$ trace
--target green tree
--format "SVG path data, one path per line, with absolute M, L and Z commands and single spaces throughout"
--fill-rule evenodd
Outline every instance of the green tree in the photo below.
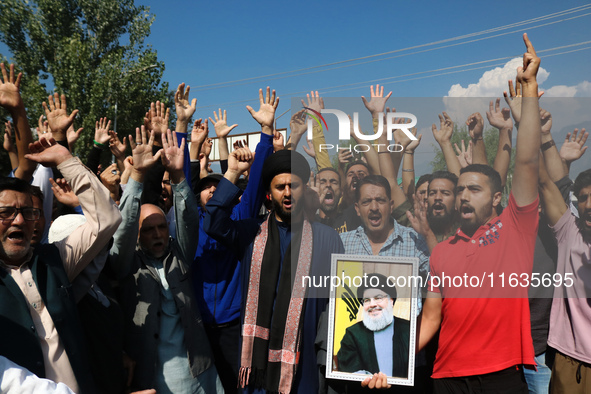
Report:
M 17 69 L 24 74 L 24 82 L 21 91 L 27 110 L 31 126 L 36 127 L 39 116 L 43 113 L 41 104 L 53 90 L 67 95 L 69 111 L 76 108 L 81 110 L 74 125 L 85 129 L 76 146 L 76 153 L 84 159 L 92 145 L 95 121 L 102 116 L 115 120 L 115 104 L 118 104 L 117 119 L 117 133 L 125 136 L 141 124 L 150 102 L 158 100 L 165 102 L 169 107 L 173 100 L 173 93 L 169 91 L 168 83 L 162 81 L 164 62 L 158 61 L 156 51 L 145 42 L 155 17 L 149 11 L 148 7 L 136 6 L 132 0 L 1 0 L 0 5 L 0 39 L 9 49 Z M 2 113 L 0 119 L 6 118 L 6 113 Z
M 486 154 L 488 163 L 492 166 L 494 163 L 498 147 L 499 136 L 497 128 L 489 127 L 484 129 L 483 134 L 483 138 L 485 145 Z M 462 139 L 466 145 L 471 139 L 465 124 L 458 128 L 458 123 L 454 121 L 454 132 L 451 139 L 452 145 L 456 143 L 460 146 Z M 443 154 L 439 146 L 433 145 L 436 153 L 434 158 L 431 162 L 432 172 L 442 170 L 447 170 L 447 168 Z M 508 196 L 512 183 L 512 176 L 514 168 L 515 156 L 515 149 L 513 149 L 509 168 L 507 176 L 507 180 L 503 194 L 502 206 L 506 206 Z
M 499 138 L 498 130 L 490 127 L 484 129 L 483 138 L 485 146 L 487 159 L 488 163 L 492 166 L 496 156 Z M 467 129 L 467 126 L 463 123 L 461 127 L 458 127 L 458 123 L 454 121 L 454 131 L 451 139 L 452 145 L 455 143 L 461 146 L 461 141 L 463 140 L 466 147 L 470 140 L 470 136 Z M 431 162 L 432 172 L 443 170 L 447 170 L 447 168 L 443 154 L 439 146 L 434 144 L 435 156 Z M 512 174 L 514 165 L 514 151 L 513 149 L 508 175 Z

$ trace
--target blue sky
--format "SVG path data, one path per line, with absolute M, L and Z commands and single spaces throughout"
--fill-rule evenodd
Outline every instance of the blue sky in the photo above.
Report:
M 297 2 L 259 1 L 250 2 L 204 1 L 146 1 L 156 16 L 149 41 L 166 65 L 165 78 L 173 87 L 182 81 L 195 87 L 299 69 L 392 51 L 503 26 L 589 4 L 581 1 L 507 1 L 485 2 L 473 1 L 451 2 L 432 1 L 412 2 L 377 1 L 301 1 Z M 243 107 L 248 103 L 226 104 L 257 98 L 258 88 L 270 85 L 282 98 L 278 113 L 289 109 L 291 93 L 325 88 L 437 69 L 498 58 L 521 55 L 525 50 L 519 30 L 525 28 L 536 48 L 542 50 L 591 40 L 591 14 L 589 9 L 540 22 L 497 32 L 510 34 L 452 47 L 357 66 L 274 80 L 260 79 L 253 83 L 193 92 L 198 99 L 198 113 L 210 116 L 213 109 L 220 105 L 228 109 L 229 121 L 239 123 L 243 131 L 250 131 L 257 126 Z M 471 67 L 491 66 L 486 68 L 397 83 L 385 82 L 386 91 L 392 90 L 395 96 L 440 97 L 447 95 L 452 85 L 459 84 L 464 87 L 477 82 L 493 64 L 506 63 L 509 59 Z M 591 50 L 587 50 L 545 58 L 542 52 L 542 66 L 550 73 L 542 87 L 547 88 L 557 85 L 573 86 L 591 78 Z M 350 97 L 369 96 L 369 83 L 351 90 L 324 93 L 326 97 Z M 575 17 L 579 18 L 534 28 L 544 23 Z M 287 127 L 289 114 L 278 122 L 278 127 Z M 491 33 L 472 38 L 490 37 Z

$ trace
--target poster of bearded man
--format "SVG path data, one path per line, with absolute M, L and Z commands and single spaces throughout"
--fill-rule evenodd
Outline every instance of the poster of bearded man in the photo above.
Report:
M 331 266 L 331 296 L 329 304 L 327 346 L 327 378 L 357 381 L 364 381 L 379 373 L 386 375 L 388 384 L 412 386 L 414 382 L 416 319 L 419 309 L 417 299 L 420 295 L 420 288 L 423 284 L 418 272 L 419 258 L 370 256 L 366 255 L 333 255 Z

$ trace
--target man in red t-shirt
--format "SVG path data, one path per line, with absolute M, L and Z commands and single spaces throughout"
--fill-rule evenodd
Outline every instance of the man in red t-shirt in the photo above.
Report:
M 523 58 L 523 67 L 518 68 L 517 79 L 522 87 L 521 121 L 518 130 L 513 186 L 508 206 L 501 215 L 497 217 L 496 208 L 502 199 L 500 175 L 490 167 L 483 165 L 470 165 L 462 170 L 457 184 L 456 206 L 460 216 L 460 228 L 454 236 L 436 246 L 430 258 L 431 277 L 428 287 L 429 293 L 424 305 L 419 327 L 419 350 L 425 346 L 441 327 L 439 345 L 433 371 L 435 393 L 478 392 L 528 393 L 521 368 L 522 364 L 535 365 L 530 329 L 527 290 L 529 283 L 521 286 L 531 274 L 538 219 L 538 156 L 540 148 L 540 121 L 538 103 L 538 89 L 536 77 L 540 62 L 531 43 L 524 33 L 524 40 L 527 50 Z

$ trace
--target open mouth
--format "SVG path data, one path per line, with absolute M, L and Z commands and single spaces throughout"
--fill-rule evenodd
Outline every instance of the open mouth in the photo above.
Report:
M 11 232 L 10 232 L 7 237 L 11 242 L 17 243 L 21 243 L 25 241 L 25 235 L 23 231 L 19 230 L 15 230 Z
M 432 210 L 433 214 L 437 216 L 445 214 L 446 210 L 446 208 L 443 204 L 439 203 L 433 205 Z
M 463 219 L 469 219 L 473 217 L 474 215 L 474 208 L 473 208 L 466 204 L 465 204 L 460 207 L 460 212 L 462 220 Z
M 382 215 L 378 213 L 376 214 L 370 214 L 368 215 L 368 219 L 369 223 L 373 226 L 377 226 L 381 223 L 382 217 Z
M 334 194 L 331 192 L 327 192 L 324 198 L 324 203 L 329 204 L 335 203 L 334 202 Z
M 283 200 L 283 205 L 284 209 L 289 210 L 291 210 L 292 206 L 292 202 L 291 199 L 287 198 Z

